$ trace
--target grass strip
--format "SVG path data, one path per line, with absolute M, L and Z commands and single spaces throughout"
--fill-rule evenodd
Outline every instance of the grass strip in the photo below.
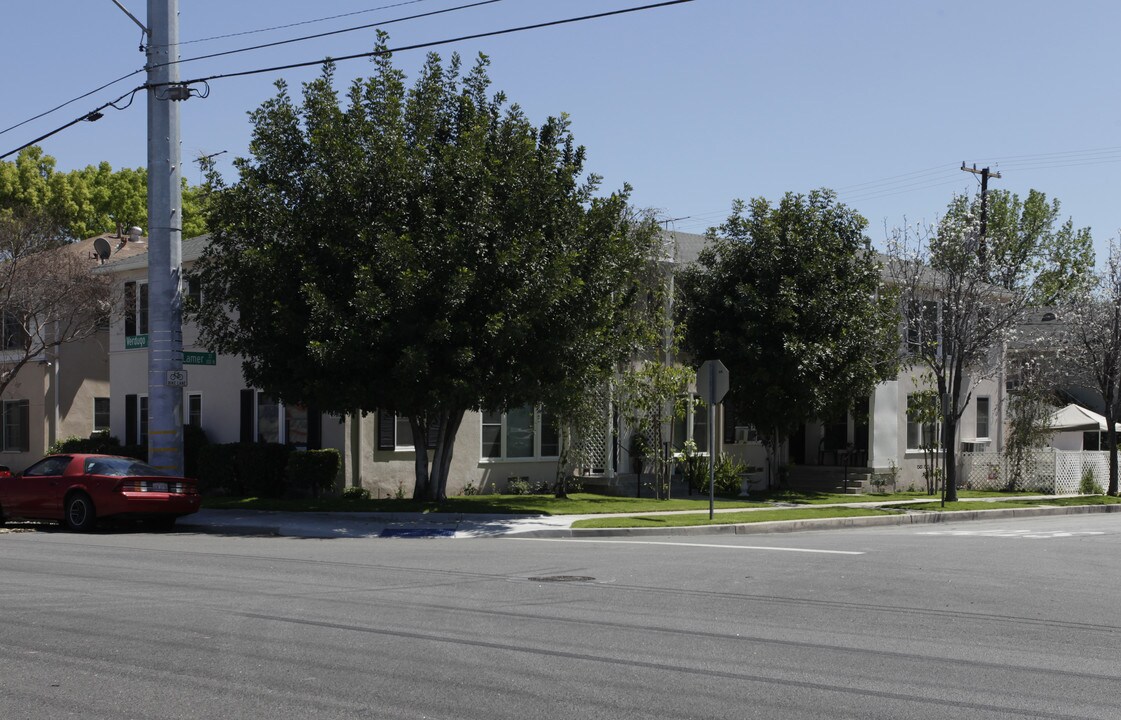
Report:
M 760 522 L 832 518 L 857 517 L 902 514 L 900 510 L 868 508 L 852 508 L 840 507 L 814 508 L 803 508 L 775 509 L 717 514 L 711 521 L 706 514 L 599 518 L 580 520 L 573 523 L 572 528 L 659 528 L 756 523 Z
M 1121 503 L 1121 497 L 1105 496 L 1077 496 L 1046 499 L 1028 500 L 982 501 L 971 500 L 948 502 L 944 506 L 939 502 L 912 504 L 906 506 L 908 510 L 943 511 L 963 511 L 1009 509 L 1039 507 L 1104 505 Z

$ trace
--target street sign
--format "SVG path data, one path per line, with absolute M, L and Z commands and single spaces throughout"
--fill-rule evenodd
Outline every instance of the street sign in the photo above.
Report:
M 182 356 L 182 363 L 185 365 L 207 365 L 211 366 L 216 365 L 216 353 L 204 351 L 183 351 Z
M 188 383 L 188 374 L 186 370 L 168 370 L 166 377 L 166 386 L 173 387 L 185 387 Z
M 697 371 L 697 383 L 698 395 L 710 406 L 718 404 L 722 401 L 729 388 L 729 373 L 725 365 L 719 359 L 705 361 Z

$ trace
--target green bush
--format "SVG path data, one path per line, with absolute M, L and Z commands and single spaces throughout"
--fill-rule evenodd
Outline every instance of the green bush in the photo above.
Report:
M 506 487 L 506 493 L 512 495 L 528 495 L 532 493 L 532 487 L 529 482 L 528 478 L 520 477 L 512 477 L 508 479 Z
M 286 445 L 275 443 L 237 443 L 234 459 L 234 471 L 239 485 L 246 496 L 265 498 L 279 498 L 285 494 L 285 471 L 290 451 Z
M 200 448 L 197 455 L 197 475 L 200 493 L 208 495 L 217 495 L 240 496 L 244 494 L 241 486 L 236 477 L 234 459 L 238 442 L 229 444 L 210 444 Z
M 49 454 L 66 453 L 91 453 L 123 456 L 146 460 L 147 454 L 147 449 L 140 446 L 122 446 L 117 438 L 110 436 L 106 433 L 96 433 L 88 438 L 73 436 L 58 440 L 50 445 L 47 451 Z
M 316 497 L 325 492 L 329 492 L 334 488 L 340 465 L 339 452 L 334 448 L 321 450 L 293 451 L 288 455 L 286 474 L 289 494 L 303 497 L 308 495 Z
M 1103 488 L 1097 482 L 1092 468 L 1086 468 L 1082 475 L 1080 483 L 1079 493 L 1085 495 L 1104 494 Z
M 356 487 L 352 486 L 344 489 L 342 493 L 342 498 L 350 500 L 366 500 L 370 499 L 370 494 L 369 490 L 363 487 Z
M 747 466 L 727 453 L 719 453 L 714 469 L 714 490 L 716 494 L 727 496 L 735 496 L 740 494 L 742 486 L 741 482 L 743 473 L 747 472 Z
M 197 477 L 199 472 L 198 456 L 202 448 L 210 444 L 204 431 L 200 427 L 189 424 L 183 426 L 184 456 L 184 474 L 188 477 Z

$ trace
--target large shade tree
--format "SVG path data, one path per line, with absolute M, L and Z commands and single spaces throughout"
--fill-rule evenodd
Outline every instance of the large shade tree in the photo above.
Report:
M 818 190 L 805 195 L 788 193 L 774 206 L 764 199 L 736 203 L 728 221 L 709 232 L 709 241 L 696 264 L 680 273 L 681 302 L 678 307 L 686 326 L 684 349 L 697 360 L 721 359 L 728 368 L 731 384 L 729 395 L 738 420 L 755 425 L 772 449 L 804 422 L 833 417 L 852 408 L 857 399 L 867 396 L 877 382 L 895 376 L 899 346 L 897 305 L 892 295 L 881 286 L 881 267 L 864 232 L 866 220 L 838 201 L 832 191 Z
M 303 88 L 302 102 L 296 103 L 281 82 L 278 94 L 252 113 L 251 157 L 236 160 L 239 181 L 225 188 L 214 178 L 212 242 L 196 268 L 207 303 L 197 313 L 204 342 L 221 351 L 242 355 L 245 379 L 288 402 L 312 404 L 332 413 L 386 411 L 409 417 L 414 438 L 434 438 L 434 453 L 416 452 L 416 496 L 445 497 L 455 435 L 467 410 L 505 410 L 539 402 L 555 403 L 558 412 L 576 412 L 573 392 L 596 385 L 634 348 L 642 323 L 631 322 L 648 308 L 643 282 L 658 245 L 657 224 L 628 208 L 627 191 L 597 197 L 598 178 L 584 176 L 585 149 L 576 145 L 566 116 L 551 117 L 538 127 L 500 93 L 491 94 L 485 56 L 465 75 L 456 56 L 447 65 L 431 54 L 411 89 L 385 52 L 377 56 L 373 76 L 352 83 L 344 103 L 334 87 L 332 66 Z
M 114 170 L 107 161 L 68 172 L 58 171 L 56 158 L 44 153 L 40 147 L 32 146 L 21 151 L 13 161 L 0 161 L 0 208 L 48 216 L 66 238 L 76 241 L 100 233 L 119 232 L 131 226 L 147 227 L 147 173 L 145 168 L 122 168 Z M 205 223 L 201 206 L 202 196 L 199 188 L 189 186 L 183 181 L 183 237 L 191 237 L 205 233 Z
M 996 375 L 1002 366 L 1004 344 L 1016 332 L 1026 308 L 1060 301 L 1086 286 L 1094 259 L 1089 229 L 1075 230 L 1071 220 L 1060 223 L 1059 201 L 1047 201 L 1045 194 L 1032 190 L 1026 200 L 1004 190 L 988 194 L 988 225 L 982 230 L 980 197 L 956 196 L 936 227 L 907 227 L 894 230 L 889 241 L 889 274 L 899 291 L 907 328 L 907 362 L 930 373 L 938 393 L 945 468 L 945 499 L 957 500 L 957 430 L 962 416 L 969 404 L 976 381 Z M 1019 345 L 1031 345 L 1033 338 L 1020 337 Z

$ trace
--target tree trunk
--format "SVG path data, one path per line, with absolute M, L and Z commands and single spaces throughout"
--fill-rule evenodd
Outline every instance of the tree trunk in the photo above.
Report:
M 1119 488 L 1118 477 L 1118 441 L 1116 429 L 1116 408 L 1113 403 L 1107 401 L 1105 410 L 1107 425 L 1107 446 L 1109 453 L 1109 476 L 1107 494 L 1113 496 L 1118 495 Z
M 944 419 L 945 445 L 943 449 L 945 460 L 945 476 L 944 480 L 946 489 L 945 496 L 946 502 L 954 502 L 958 501 L 957 488 L 956 457 L 956 434 L 958 419 L 955 413 L 951 411 Z
M 417 417 L 409 416 L 409 422 L 413 437 L 415 458 L 414 463 L 415 480 L 412 498 L 417 499 L 427 497 L 430 487 L 429 458 L 424 440 L 427 436 L 428 423 L 421 423 Z
M 429 498 L 441 503 L 447 499 L 447 484 L 456 436 L 465 413 L 463 409 L 440 412 L 440 429 L 437 440 L 436 449 L 433 460 L 433 467 L 430 479 Z

